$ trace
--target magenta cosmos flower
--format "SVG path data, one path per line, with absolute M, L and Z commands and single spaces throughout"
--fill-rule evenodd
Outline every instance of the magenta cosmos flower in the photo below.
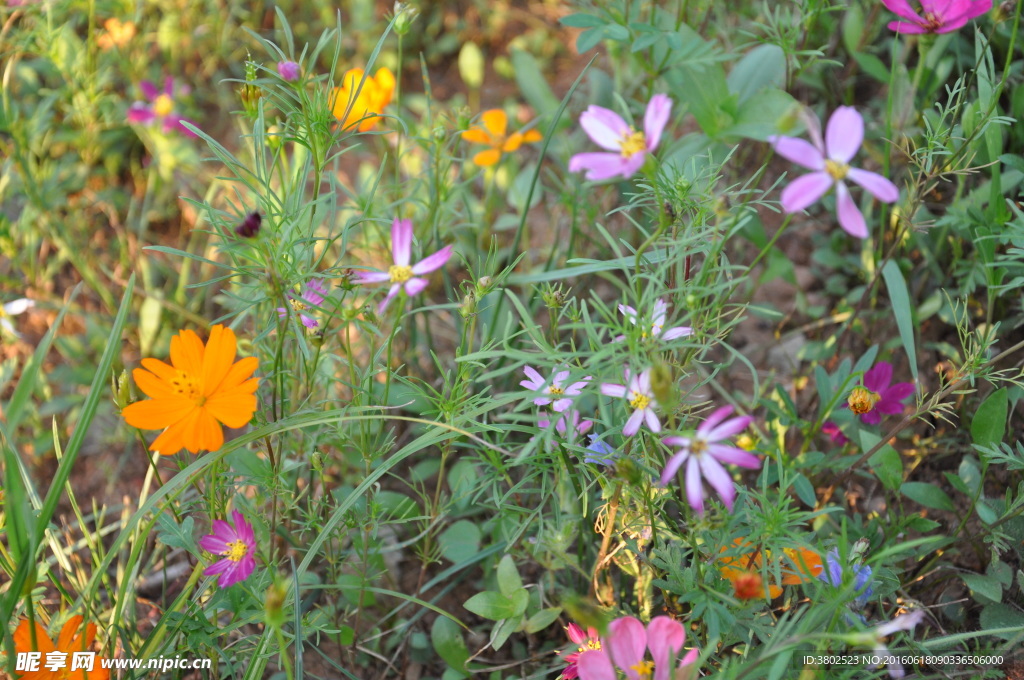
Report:
M 883 414 L 897 414 L 902 412 L 904 407 L 902 402 L 914 393 L 915 387 L 913 383 L 902 383 L 892 384 L 893 367 L 890 363 L 881 361 L 863 375 L 862 386 L 854 388 L 848 399 L 848 406 L 855 414 L 859 415 L 863 423 L 871 425 L 880 424 Z
M 627 179 L 633 175 L 643 166 L 648 153 L 653 153 L 657 147 L 664 128 L 670 117 L 672 101 L 666 94 L 657 94 L 649 101 L 644 118 L 644 131 L 637 131 L 620 116 L 611 110 L 595 105 L 590 106 L 580 117 L 580 124 L 591 140 L 610 152 L 592 152 L 576 154 L 570 159 L 568 167 L 570 172 L 585 170 L 587 180 L 598 181 L 616 177 Z
M 160 125 L 163 132 L 169 132 L 174 128 L 190 137 L 196 137 L 195 133 L 180 124 L 184 121 L 195 125 L 194 122 L 175 113 L 175 87 L 173 78 L 166 77 L 163 91 L 159 90 L 156 85 L 147 80 L 140 83 L 140 89 L 147 102 L 136 101 L 128 110 L 128 122 L 150 125 Z M 188 88 L 184 86 L 177 91 L 179 95 L 187 94 Z
M 821 432 L 829 436 L 832 443 L 838 445 L 843 445 L 851 441 L 845 435 L 837 424 L 831 421 L 825 421 L 821 428 Z
M 392 225 L 392 251 L 394 264 L 385 272 L 361 272 L 355 277 L 355 282 L 361 284 L 388 282 L 392 284 L 385 299 L 380 303 L 378 310 L 381 314 L 402 288 L 408 296 L 415 296 L 427 287 L 429 281 L 421 276 L 439 269 L 445 265 L 451 256 L 453 245 L 448 245 L 414 265 L 410 266 L 413 235 L 412 220 L 395 218 Z
M 567 665 L 559 677 L 562 680 L 573 680 L 579 676 L 576 663 L 581 654 L 590 650 L 601 650 L 601 645 L 597 629 L 590 627 L 585 631 L 577 623 L 570 623 L 565 630 L 571 642 L 577 646 L 577 650 L 563 657 Z
M 206 568 L 203 573 L 207 576 L 219 574 L 218 586 L 223 589 L 249 578 L 255 567 L 255 553 L 256 544 L 253 528 L 239 511 L 232 511 L 234 526 L 225 520 L 214 520 L 212 534 L 202 537 L 199 541 L 199 546 L 208 552 L 224 557 Z
M 567 386 L 563 385 L 570 375 L 569 369 L 556 372 L 550 380 L 546 380 L 531 366 L 525 365 L 524 372 L 530 380 L 521 381 L 520 385 L 528 389 L 541 392 L 543 396 L 538 397 L 533 400 L 534 404 L 540 406 L 551 405 L 553 410 L 557 412 L 563 412 L 571 406 L 573 400 L 569 397 L 580 395 L 581 391 L 591 380 L 591 375 Z
M 903 34 L 946 33 L 960 29 L 972 19 L 988 12 L 992 7 L 992 0 L 917 0 L 920 10 L 916 9 L 908 0 L 882 0 L 883 4 L 891 11 L 907 21 L 893 21 L 888 24 L 889 29 Z
M 641 336 L 642 340 L 659 339 L 667 341 L 691 335 L 693 331 L 692 327 L 679 326 L 665 330 L 664 326 L 666 322 L 668 306 L 664 300 L 658 298 L 653 307 L 653 312 L 649 327 L 644 319 L 644 329 Z M 619 304 L 618 309 L 632 324 L 636 325 L 640 316 L 635 308 Z M 624 335 L 615 337 L 616 342 L 626 339 Z
M 854 201 L 844 180 L 848 179 L 861 186 L 879 200 L 886 203 L 896 202 L 900 192 L 892 182 L 878 174 L 848 165 L 862 145 L 864 134 L 864 122 L 862 116 L 852 107 L 843 106 L 835 110 L 829 120 L 823 142 L 817 120 L 811 117 L 809 127 L 812 143 L 799 138 L 780 136 L 768 137 L 776 152 L 788 160 L 815 171 L 793 180 L 781 193 L 781 205 L 787 213 L 799 212 L 817 201 L 835 185 L 838 219 L 841 227 L 852 236 L 866 239 L 868 231 L 863 215 Z
M 660 422 L 654 410 L 658 406 L 651 388 L 650 377 L 650 369 L 643 370 L 639 375 L 632 375 L 628 368 L 624 370 L 625 385 L 603 383 L 600 388 L 603 395 L 626 399 L 633 411 L 623 428 L 623 434 L 630 437 L 639 431 L 641 422 L 645 422 L 650 430 L 655 433 L 660 432 L 661 428 Z
M 724 420 L 734 410 L 732 406 L 724 406 L 714 411 L 697 429 L 693 437 L 667 437 L 663 441 L 666 445 L 680 449 L 668 459 L 660 479 L 662 485 L 666 485 L 686 463 L 685 479 L 688 502 L 699 516 L 704 513 L 704 492 L 702 480 L 706 479 L 718 493 L 730 512 L 736 497 L 736 490 L 732 478 L 721 464 L 726 463 L 752 469 L 760 469 L 761 461 L 756 456 L 739 448 L 719 443 L 745 429 L 754 419 L 750 416 L 741 416 Z
M 571 445 L 575 444 L 577 440 L 591 430 L 593 426 L 593 422 L 589 420 L 582 420 L 580 415 L 575 409 L 562 414 L 555 423 L 555 430 L 560 435 Z M 551 426 L 551 421 L 542 418 L 537 424 L 540 429 L 546 429 Z
M 319 322 L 305 310 L 311 308 L 316 308 L 323 302 L 328 291 L 325 285 L 317 279 L 311 279 L 305 286 L 301 295 L 297 297 L 289 293 L 289 303 L 294 310 L 299 313 L 301 323 L 308 328 L 315 328 L 319 326 Z M 287 311 L 284 307 L 276 309 L 281 319 L 287 315 Z
M 581 652 L 576 662 L 579 680 L 617 680 L 619 670 L 630 680 L 681 680 L 695 677 L 697 669 L 695 663 L 699 656 L 698 650 L 694 649 L 679 657 L 687 637 L 682 624 L 666 616 L 659 616 L 652 619 L 646 628 L 634 617 L 622 617 L 609 623 L 607 634 L 601 640 L 599 649 L 591 649 Z M 679 666 L 671 667 L 677 659 Z
M 280 76 L 285 80 L 291 82 L 299 80 L 301 74 L 301 70 L 299 64 L 293 61 L 282 61 L 277 63 L 277 69 Z

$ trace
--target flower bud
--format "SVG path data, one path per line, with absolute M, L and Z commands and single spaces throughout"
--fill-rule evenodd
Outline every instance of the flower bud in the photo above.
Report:
M 262 219 L 259 213 L 254 211 L 248 214 L 244 220 L 237 226 L 234 231 L 239 237 L 246 238 L 252 238 L 256 236 L 260 229 Z
M 473 292 L 470 292 L 465 295 L 459 310 L 460 315 L 464 318 L 467 318 L 475 314 L 477 306 L 475 296 Z
M 650 372 L 651 384 L 651 389 L 657 402 L 666 412 L 674 410 L 674 406 L 677 400 L 675 386 L 675 382 L 672 370 L 669 366 L 660 362 L 653 365 Z
M 265 138 L 266 145 L 273 149 L 279 148 L 282 144 L 282 135 L 283 131 L 281 127 L 275 124 L 267 128 Z
M 418 8 L 403 2 L 394 2 L 394 13 L 395 17 L 394 30 L 400 36 L 406 35 L 410 29 L 419 12 Z
M 115 396 L 115 404 L 120 409 L 124 409 L 131 401 L 130 386 L 127 370 L 123 370 L 114 382 L 113 389 Z
M 285 614 L 284 605 L 287 599 L 287 584 L 281 583 L 273 583 L 266 592 L 265 597 L 265 620 L 267 625 L 274 629 L 280 629 L 285 621 Z

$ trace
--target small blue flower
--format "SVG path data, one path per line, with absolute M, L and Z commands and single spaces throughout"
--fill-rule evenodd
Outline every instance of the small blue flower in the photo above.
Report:
M 854 581 L 855 591 L 859 593 L 854 602 L 858 608 L 863 608 L 873 593 L 871 585 L 872 569 L 866 565 L 850 565 L 854 572 Z M 838 550 L 832 550 L 826 556 L 826 567 L 818 578 L 837 588 L 841 588 L 843 584 L 844 569 L 839 560 Z
M 583 462 L 607 466 L 612 464 L 616 456 L 614 449 L 606 443 L 601 440 L 599 435 L 589 435 L 590 444 L 585 448 L 594 455 L 586 455 Z

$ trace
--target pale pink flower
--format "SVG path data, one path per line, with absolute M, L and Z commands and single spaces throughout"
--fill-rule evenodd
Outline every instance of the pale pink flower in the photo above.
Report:
M 721 463 L 726 463 L 752 469 L 760 469 L 761 461 L 756 456 L 739 448 L 719 443 L 745 430 L 754 419 L 750 416 L 741 416 L 724 420 L 734 410 L 731 405 L 718 408 L 699 426 L 692 437 L 668 437 L 662 440 L 666 445 L 680 449 L 668 459 L 660 479 L 662 485 L 666 485 L 676 474 L 682 465 L 686 464 L 686 491 L 689 504 L 699 516 L 704 512 L 703 478 L 717 491 L 730 512 L 736 497 L 736 491 L 733 480 Z
M 972 19 L 990 11 L 993 4 L 992 0 L 917 0 L 918 10 L 907 0 L 882 0 L 883 4 L 891 11 L 907 21 L 893 21 L 888 24 L 889 29 L 903 34 L 947 33 L 960 29 Z
M 639 430 L 641 422 L 645 422 L 652 432 L 657 433 L 661 431 L 661 424 L 654 410 L 658 405 L 651 388 L 650 375 L 650 369 L 646 369 L 637 375 L 632 375 L 628 368 L 624 370 L 625 385 L 603 383 L 600 388 L 603 395 L 626 399 L 633 411 L 623 428 L 623 435 L 630 436 L 636 434 Z
M 390 302 L 402 288 L 409 297 L 417 295 L 427 287 L 429 281 L 423 275 L 437 270 L 444 266 L 451 257 L 453 246 L 448 245 L 417 263 L 410 266 L 413 235 L 412 220 L 395 218 L 392 225 L 392 251 L 394 264 L 385 272 L 359 272 L 353 281 L 360 284 L 387 282 L 392 284 L 385 299 L 379 305 L 379 314 L 383 312 Z
M 526 365 L 523 370 L 529 379 L 521 381 L 520 385 L 528 389 L 541 392 L 542 396 L 535 398 L 532 403 L 539 406 L 551 405 L 553 410 L 557 412 L 563 412 L 571 406 L 572 402 L 571 396 L 578 396 L 591 379 L 590 375 L 568 386 L 564 384 L 570 375 L 570 370 L 563 370 L 556 372 L 550 380 L 545 380 L 532 366 Z
M 562 436 L 565 441 L 571 445 L 575 444 L 577 440 L 591 430 L 593 426 L 593 422 L 589 420 L 582 420 L 580 414 L 574 410 L 570 410 L 561 415 L 555 423 L 555 429 L 558 434 Z M 537 424 L 540 429 L 546 429 L 551 426 L 551 421 L 542 418 Z
M 643 166 L 648 154 L 655 151 L 671 114 L 672 101 L 665 93 L 652 96 L 645 113 L 643 132 L 637 131 L 615 112 L 592 104 L 580 117 L 580 124 L 591 140 L 610 152 L 591 152 L 576 154 L 570 159 L 568 167 L 570 172 L 586 170 L 585 178 L 594 182 L 615 177 L 627 179 L 633 175 Z
M 600 648 L 583 650 L 576 660 L 576 671 L 580 680 L 618 680 L 617 668 L 629 680 L 681 680 L 696 677 L 696 663 L 700 652 L 695 648 L 680 657 L 686 639 L 686 633 L 682 624 L 666 616 L 659 616 L 652 619 L 646 628 L 639 620 L 633 617 L 622 617 L 609 623 L 607 633 L 600 641 Z M 679 664 L 673 668 L 674 660 Z
M 852 236 L 865 239 L 868 235 L 867 225 L 844 180 L 848 178 L 865 189 L 881 202 L 893 203 L 899 198 L 899 190 L 892 182 L 879 174 L 850 166 L 850 162 L 862 145 L 864 134 L 864 122 L 862 117 L 853 107 L 843 106 L 835 110 L 829 120 L 823 141 L 818 122 L 815 117 L 809 117 L 809 131 L 812 143 L 799 138 L 780 136 L 769 137 L 768 140 L 778 154 L 791 161 L 815 171 L 793 180 L 781 193 L 781 204 L 786 213 L 800 212 L 817 201 L 835 185 L 838 219 L 841 227 Z
M 283 61 L 277 63 L 277 69 L 279 74 L 285 81 L 294 82 L 300 79 L 301 69 L 299 64 L 293 61 Z
M 905 678 L 905 671 L 898 659 L 898 655 L 891 654 L 886 645 L 885 640 L 888 636 L 900 631 L 911 631 L 921 622 L 926 612 L 922 609 L 916 609 L 898 616 L 891 621 L 881 624 L 865 635 L 869 643 L 873 644 L 874 656 L 892 660 L 888 665 L 889 675 L 893 678 Z
M 619 304 L 618 309 L 632 324 L 636 325 L 638 320 L 643 322 L 644 326 L 641 337 L 645 340 L 657 339 L 668 341 L 691 335 L 693 331 L 692 327 L 679 326 L 665 330 L 664 327 L 666 322 L 668 306 L 664 300 L 658 299 L 654 304 L 652 317 L 648 325 L 648 320 L 641 318 L 636 309 L 630 306 Z M 626 339 L 624 335 L 615 337 L 616 342 Z
M 158 124 L 165 133 L 175 129 L 193 138 L 196 134 L 181 124 L 185 122 L 195 125 L 193 121 L 178 115 L 175 109 L 175 100 L 176 90 L 173 77 L 166 77 L 163 90 L 158 89 L 155 84 L 147 80 L 141 82 L 139 87 L 147 102 L 137 101 L 129 108 L 127 118 L 129 122 L 150 125 Z M 190 89 L 186 86 L 177 89 L 177 95 L 186 95 Z
M 306 327 L 311 329 L 319 326 L 319 322 L 307 310 L 320 306 L 328 292 L 327 287 L 320 281 L 312 278 L 305 286 L 301 295 L 297 297 L 289 292 L 289 303 L 295 311 L 299 313 L 301 323 Z M 284 307 L 276 309 L 281 319 L 287 315 L 287 311 Z
M 19 315 L 35 305 L 34 301 L 26 298 L 20 298 L 8 303 L 0 304 L 0 329 L 16 337 L 20 337 L 9 318 L 10 316 Z

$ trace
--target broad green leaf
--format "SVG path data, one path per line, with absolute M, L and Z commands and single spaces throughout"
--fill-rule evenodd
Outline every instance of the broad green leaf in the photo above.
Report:
M 438 537 L 441 554 L 446 558 L 455 563 L 468 559 L 478 552 L 481 538 L 480 528 L 474 523 L 468 520 L 459 520 L 453 524 Z
M 553 607 L 540 610 L 531 616 L 527 621 L 525 625 L 526 632 L 530 634 L 535 634 L 545 629 L 557 620 L 562 611 L 561 607 Z
M 450 667 L 468 677 L 469 673 L 464 670 L 470 655 L 458 625 L 446 617 L 440 616 L 433 621 L 431 632 L 431 641 L 435 651 Z
M 980 405 L 971 422 L 970 430 L 973 443 L 980 446 L 986 446 L 997 445 L 1002 442 L 1004 436 L 1008 413 L 1008 392 L 1004 386 L 991 394 Z
M 486 619 L 498 621 L 515 616 L 516 604 L 508 597 L 498 592 L 490 591 L 484 591 L 469 598 L 463 605 L 466 609 Z
M 501 648 L 507 640 L 509 636 L 519 628 L 520 622 L 519 617 L 502 620 L 491 630 L 490 642 L 493 649 L 497 650 Z
M 497 581 L 501 593 L 507 597 L 511 597 L 515 593 L 523 589 L 523 584 L 515 563 L 511 555 L 506 554 L 500 561 L 497 568 Z
M 727 79 L 729 90 L 738 97 L 738 103 L 742 104 L 759 92 L 767 88 L 780 88 L 784 86 L 786 73 L 786 58 L 782 48 L 772 44 L 762 44 L 744 55 L 733 68 Z
M 1024 613 L 1013 607 L 1003 604 L 991 604 L 983 608 L 980 615 L 980 625 L 983 630 L 1001 629 L 1004 631 L 1015 628 L 1015 632 L 1003 632 L 996 635 L 1009 641 L 1015 638 L 1019 641 L 1021 636 L 1021 632 L 1024 628 Z
M 591 28 L 605 25 L 605 20 L 596 16 L 584 13 L 574 13 L 561 18 L 559 22 L 565 26 L 577 28 Z
M 982 604 L 987 604 L 991 602 L 997 603 L 1001 602 L 1002 594 L 1002 586 L 999 581 L 991 577 L 980 574 L 962 574 L 961 578 L 970 589 L 974 598 Z M 985 599 L 980 601 L 979 596 Z
M 781 90 L 773 88 L 758 92 L 740 106 L 734 122 L 718 135 L 723 138 L 744 137 L 765 142 L 769 136 L 792 133 L 799 119 L 800 104 L 789 94 Z
M 903 346 L 907 356 L 913 378 L 918 379 L 913 312 L 905 279 L 897 263 L 893 260 L 889 260 L 885 265 L 882 270 L 893 311 Z
M 793 488 L 802 502 L 808 506 L 813 508 L 816 504 L 816 496 L 814 488 L 810 481 L 802 474 L 798 473 L 793 480 Z
M 946 492 L 932 484 L 923 482 L 906 482 L 900 488 L 901 493 L 917 503 L 929 508 L 953 511 L 955 507 L 952 501 Z
M 899 489 L 903 481 L 903 467 L 900 455 L 891 445 L 887 444 L 883 446 L 868 459 L 868 463 L 872 471 L 887 489 L 894 490 Z M 859 433 L 860 444 L 864 451 L 870 450 L 881 441 L 881 436 L 863 429 Z

